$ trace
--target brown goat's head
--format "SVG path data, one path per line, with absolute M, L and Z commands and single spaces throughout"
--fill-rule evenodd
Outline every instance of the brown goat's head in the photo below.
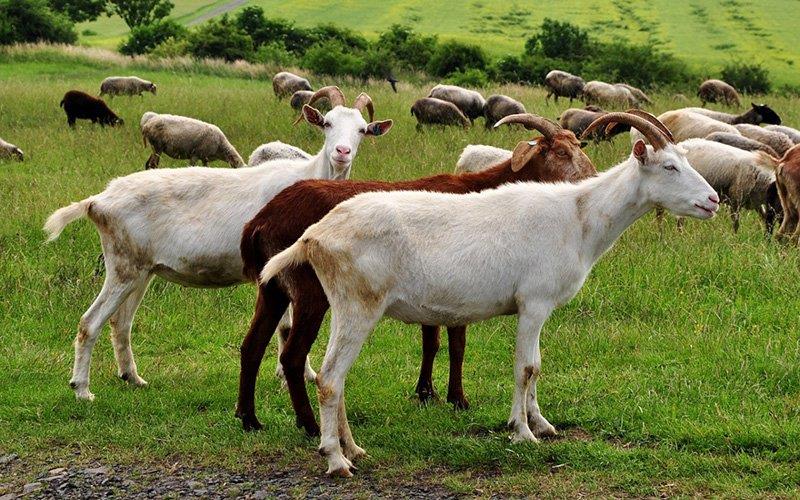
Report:
M 515 173 L 519 180 L 529 180 L 543 182 L 567 181 L 571 182 L 595 175 L 597 172 L 592 162 L 581 149 L 582 144 L 571 131 L 562 128 L 557 124 L 540 116 L 528 113 L 508 115 L 496 123 L 495 127 L 505 124 L 514 123 L 522 124 L 526 129 L 539 131 L 542 136 L 529 141 L 521 141 L 514 149 L 510 163 L 511 170 Z

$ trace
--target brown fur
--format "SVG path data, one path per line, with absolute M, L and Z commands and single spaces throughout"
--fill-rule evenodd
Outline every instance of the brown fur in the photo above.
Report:
M 538 181 L 542 182 L 566 180 L 574 165 L 581 167 L 581 178 L 596 174 L 594 166 L 581 150 L 579 142 L 571 132 L 562 129 L 549 140 L 540 137 L 534 146 L 528 146 L 523 153 L 531 159 L 516 172 L 511 169 L 513 158 L 482 172 L 457 175 L 441 174 L 416 180 L 399 182 L 320 180 L 301 181 L 282 191 L 255 216 L 244 228 L 241 247 L 245 276 L 256 282 L 267 260 L 296 242 L 307 228 L 320 220 L 339 203 L 363 192 L 410 190 L 462 193 L 476 192 L 517 181 Z M 246 429 L 261 428 L 254 412 L 254 386 L 263 353 L 289 301 L 293 308 L 292 330 L 280 356 L 298 423 L 308 434 L 315 435 L 320 432 L 309 403 L 303 380 L 305 360 L 328 308 L 327 299 L 312 267 L 305 263 L 287 269 L 269 282 L 261 285 L 255 314 L 242 345 L 241 358 L 240 390 L 237 411 Z M 460 407 L 467 407 L 460 379 L 464 348 L 465 326 L 448 328 L 451 344 L 457 348 L 451 350 L 451 383 L 447 399 Z M 438 346 L 438 328 L 426 326 L 422 329 L 427 335 L 437 335 L 437 341 L 425 344 Z M 364 296 L 370 300 L 382 300 L 381 291 L 368 288 L 370 293 Z M 432 388 L 432 383 L 421 372 L 419 388 Z M 425 353 L 424 357 L 432 363 L 432 353 Z M 277 304 L 283 307 L 267 308 L 267 304 Z M 458 375 L 458 384 L 454 387 L 454 375 Z M 567 152 L 566 156 L 558 156 L 559 151 Z M 420 399 L 430 397 L 420 392 Z M 332 269 L 332 273 L 344 270 Z
M 712 103 L 723 102 L 729 106 L 734 105 L 738 108 L 740 105 L 740 98 L 734 87 L 727 83 L 720 80 L 705 80 L 700 86 L 697 95 L 701 100 L 703 107 L 707 103 Z
M 87 119 L 94 123 L 100 123 L 101 126 L 108 125 L 113 126 L 124 123 L 106 104 L 102 99 L 96 98 L 83 92 L 72 90 L 66 93 L 60 103 L 67 115 L 69 126 L 73 128 L 77 119 Z
M 412 105 L 411 114 L 416 117 L 418 123 L 416 128 L 419 131 L 422 125 L 448 125 L 463 126 L 465 129 L 470 127 L 470 121 L 454 103 L 435 98 L 427 97 L 419 99 Z
M 782 223 L 777 233 L 777 237 L 800 245 L 800 145 L 796 145 L 787 152 L 780 161 L 776 174 L 776 182 L 780 199 L 784 214 Z
M 519 114 L 527 112 L 523 104 L 507 96 L 496 94 L 489 97 L 486 102 L 484 109 L 485 125 L 487 129 L 492 128 L 496 122 L 505 117 L 514 114 Z

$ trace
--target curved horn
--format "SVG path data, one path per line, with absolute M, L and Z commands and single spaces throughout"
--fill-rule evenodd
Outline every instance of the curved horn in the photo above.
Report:
M 370 122 L 374 121 L 374 109 L 372 99 L 366 93 L 362 92 L 358 96 L 354 102 L 353 107 L 354 108 L 362 112 L 365 106 L 368 112 Z
M 656 150 L 665 148 L 668 144 L 668 140 L 661 130 L 649 121 L 639 116 L 633 114 L 622 112 L 612 112 L 604 115 L 596 119 L 586 128 L 581 136 L 581 140 L 587 138 L 596 129 L 601 126 L 611 123 L 623 123 L 639 130 L 648 140 Z
M 318 90 L 312 95 L 307 103 L 310 107 L 318 100 L 324 97 L 328 99 L 332 108 L 340 105 L 345 106 L 345 97 L 341 90 L 336 86 L 326 86 Z M 303 114 L 302 111 L 298 117 L 292 124 L 296 125 L 303 120 Z
M 553 122 L 543 117 L 529 113 L 521 113 L 519 114 L 514 114 L 503 117 L 502 119 L 495 123 L 494 128 L 498 127 L 505 124 L 516 123 L 522 124 L 527 130 L 538 130 L 547 140 L 552 139 L 552 136 L 563 130 L 560 126 Z

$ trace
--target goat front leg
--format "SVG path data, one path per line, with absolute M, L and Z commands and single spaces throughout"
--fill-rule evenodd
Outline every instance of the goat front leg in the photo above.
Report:
M 529 417 L 527 405 L 531 383 L 535 384 L 541 369 L 541 358 L 539 348 L 539 339 L 542 325 L 552 309 L 537 304 L 524 304 L 520 309 L 516 342 L 514 375 L 515 379 L 515 389 L 512 409 L 508 424 L 514 432 L 512 439 L 514 443 L 525 441 L 538 441 L 529 426 Z M 532 410 L 538 412 L 538 407 Z
M 440 335 L 438 326 L 428 325 L 422 325 L 422 360 L 418 382 L 415 390 L 418 396 L 420 403 L 425 404 L 438 397 L 432 383 L 432 371 L 435 358 L 440 346 Z
M 457 326 L 447 328 L 449 357 L 450 365 L 447 401 L 453 404 L 456 409 L 469 409 L 469 403 L 465 397 L 462 384 L 463 376 L 462 371 L 466 340 L 466 326 Z

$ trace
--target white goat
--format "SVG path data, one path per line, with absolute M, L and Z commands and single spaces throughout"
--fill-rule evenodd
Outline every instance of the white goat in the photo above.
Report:
M 350 476 L 351 460 L 365 453 L 353 440 L 346 416 L 343 391 L 345 378 L 371 329 L 384 314 L 408 323 L 459 325 L 517 312 L 519 319 L 516 341 L 514 398 L 509 424 L 514 427 L 514 441 L 537 441 L 534 433 L 553 435 L 556 429 L 540 414 L 535 387 L 541 368 L 539 337 L 542 325 L 554 309 L 568 302 L 580 289 L 595 262 L 607 251 L 626 228 L 657 204 L 678 214 L 708 219 L 719 207 L 717 194 L 689 164 L 680 148 L 670 143 L 653 124 L 639 117 L 623 113 L 610 113 L 596 120 L 587 130 L 615 121 L 627 123 L 643 131 L 653 145 L 652 149 L 638 140 L 629 159 L 605 172 L 576 184 L 515 183 L 479 193 L 462 195 L 407 191 L 362 194 L 338 205 L 319 222 L 309 227 L 297 242 L 271 259 L 261 273 L 264 283 L 288 266 L 306 262 L 313 266 L 332 307 L 331 336 L 317 382 L 322 427 L 320 453 L 327 457 L 329 474 Z
M 73 220 L 86 216 L 97 226 L 105 259 L 106 277 L 102 289 L 92 305 L 81 318 L 75 343 L 75 362 L 71 384 L 78 399 L 94 399 L 88 388 L 91 352 L 102 326 L 110 319 L 114 347 L 120 377 L 135 385 L 141 386 L 146 384 L 137 371 L 130 345 L 131 321 L 154 274 L 187 287 L 223 287 L 245 282 L 239 248 L 243 226 L 271 199 L 284 188 L 302 179 L 347 179 L 359 145 L 365 135 L 380 136 L 392 127 L 392 120 L 367 123 L 361 115 L 361 109 L 372 104 L 367 94 L 361 94 L 352 108 L 344 107 L 345 99 L 338 87 L 327 87 L 316 92 L 328 97 L 336 106 L 324 116 L 307 104 L 302 111 L 305 119 L 325 133 L 324 147 L 312 159 L 274 161 L 262 166 L 237 169 L 219 169 L 198 167 L 145 171 L 112 180 L 103 192 L 58 210 L 51 215 L 44 227 L 51 242 Z
M 256 166 L 269 161 L 280 159 L 302 159 L 309 160 L 312 156 L 300 148 L 278 141 L 273 141 L 261 145 L 253 151 L 248 160 L 248 166 Z
M 465 147 L 458 159 L 456 166 L 455 173 L 474 172 L 479 172 L 508 159 L 512 157 L 512 151 L 505 149 L 487 145 L 474 145 L 470 144 Z

